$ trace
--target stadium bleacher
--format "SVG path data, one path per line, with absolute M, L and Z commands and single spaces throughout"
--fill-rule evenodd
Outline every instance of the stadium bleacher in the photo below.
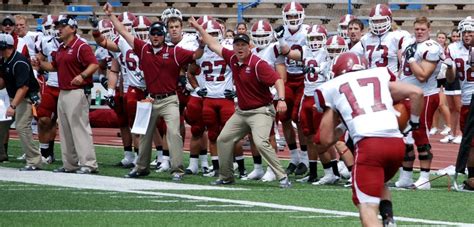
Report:
M 440 30 L 447 32 L 456 26 L 462 18 L 474 14 L 474 1 L 470 0 L 389 0 L 387 2 L 393 11 L 393 20 L 404 29 L 409 28 L 416 17 L 421 15 L 426 16 L 433 22 L 433 32 Z M 175 7 L 181 10 L 185 20 L 191 16 L 212 15 L 225 21 L 228 28 L 233 28 L 237 22 L 237 5 L 235 0 L 222 0 L 218 1 L 208 0 L 143 0 L 139 1 L 121 0 L 112 0 L 111 2 L 116 8 L 116 12 L 130 11 L 137 15 L 149 16 L 151 20 L 158 20 L 163 10 L 169 7 Z M 108 1 L 104 0 L 2 0 L 3 4 L 0 10 L 0 16 L 10 14 L 24 14 L 28 16 L 31 26 L 36 27 L 36 19 L 46 14 L 60 14 L 75 15 L 79 20 L 79 28 L 86 38 L 92 29 L 85 19 L 94 11 L 99 15 L 103 15 L 102 6 Z M 324 24 L 331 31 L 335 31 L 340 17 L 347 13 L 347 0 L 301 0 L 299 1 L 305 8 L 306 16 L 305 24 Z M 259 19 L 268 19 L 271 23 L 282 24 L 281 9 L 288 0 L 263 0 L 259 5 L 244 11 L 243 18 L 245 22 L 252 23 Z M 358 15 L 363 21 L 367 21 L 371 6 L 378 1 L 368 0 L 352 0 L 352 10 L 354 15 Z M 240 3 L 248 3 L 252 0 L 241 0 Z

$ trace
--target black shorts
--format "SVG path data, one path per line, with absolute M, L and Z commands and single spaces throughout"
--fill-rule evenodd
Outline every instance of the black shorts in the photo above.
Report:
M 445 87 L 445 94 L 448 95 L 459 95 L 461 94 L 461 90 L 460 81 L 458 76 L 456 76 L 454 81 L 452 83 L 446 82 Z
M 437 86 L 439 89 L 442 85 L 444 88 L 447 82 L 447 79 L 445 78 L 441 79 L 437 79 Z

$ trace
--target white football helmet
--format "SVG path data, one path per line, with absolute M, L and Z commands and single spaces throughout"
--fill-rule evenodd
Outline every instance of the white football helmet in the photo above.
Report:
M 313 25 L 309 28 L 307 36 L 307 42 L 308 46 L 312 51 L 316 51 L 326 46 L 327 36 L 327 32 L 326 28 L 322 25 Z
M 44 17 L 42 23 L 42 31 L 44 35 L 49 36 L 56 37 L 58 33 L 58 32 L 55 28 L 55 22 L 59 21 L 58 20 L 58 16 L 48 15 Z
M 344 38 L 340 37 L 342 36 L 335 35 L 329 38 L 326 43 L 326 47 L 330 58 L 333 59 L 340 54 L 346 52 L 348 48 Z
M 204 15 L 200 17 L 199 17 L 197 21 L 198 24 L 202 26 L 202 25 L 208 21 L 213 20 L 213 17 L 212 16 Z
M 221 43 L 223 39 L 223 33 L 220 24 L 214 20 L 209 20 L 203 24 L 203 28 L 206 32 L 214 37 L 216 37 L 219 43 Z
M 133 33 L 135 37 L 141 40 L 145 40 L 144 41 L 148 40 L 149 29 L 151 24 L 151 21 L 145 16 L 139 16 L 134 20 L 133 25 Z
M 381 36 L 390 31 L 391 27 L 392 19 L 392 13 L 390 9 L 387 5 L 383 4 L 378 4 L 372 8 L 370 13 L 369 16 L 369 26 L 371 31 L 374 35 Z
M 133 25 L 133 21 L 136 19 L 135 15 L 129 12 L 123 12 L 118 18 L 121 23 L 125 26 L 128 32 L 132 32 Z
M 112 40 L 114 40 L 116 36 L 113 24 L 112 23 L 109 19 L 103 19 L 99 21 L 98 25 L 98 29 L 101 34 L 107 39 Z
M 345 15 L 340 18 L 340 20 L 337 29 L 338 35 L 346 39 L 348 38 L 348 26 L 350 21 L 356 18 L 355 16 L 348 14 Z
M 182 15 L 180 11 L 178 9 L 174 8 L 167 8 L 162 12 L 161 19 L 165 25 L 167 25 L 168 19 L 173 17 L 178 18 L 182 21 Z
M 266 20 L 260 20 L 253 24 L 253 25 L 251 29 L 251 37 L 256 47 L 262 49 L 266 47 L 275 40 L 274 33 L 273 29 L 270 23 Z
M 305 15 L 304 9 L 301 4 L 293 1 L 285 5 L 282 12 L 284 24 L 285 25 L 291 30 L 296 30 L 302 25 L 304 21 Z M 292 19 L 287 18 L 290 16 L 296 16 L 296 18 L 290 18 Z
M 459 24 L 458 25 L 458 30 L 462 33 L 468 31 L 474 31 L 474 18 L 473 18 L 470 16 L 469 16 L 462 20 L 461 20 Z

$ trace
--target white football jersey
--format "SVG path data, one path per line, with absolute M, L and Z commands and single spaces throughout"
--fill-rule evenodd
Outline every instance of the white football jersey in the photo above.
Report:
M 114 54 L 114 56 L 118 61 L 120 65 L 123 82 L 124 92 L 126 92 L 129 86 L 131 86 L 143 89 L 146 87 L 143 72 L 140 67 L 139 57 L 135 54 L 132 48 L 122 36 L 118 36 L 114 41 L 118 46 L 120 52 Z
M 461 91 L 462 91 L 461 95 L 462 105 L 470 105 L 471 101 L 471 97 L 474 92 L 474 73 L 471 68 L 468 64 L 469 55 L 469 51 L 464 45 L 462 41 L 458 41 L 449 45 L 448 48 L 449 53 L 453 60 L 454 64 L 456 68 L 456 76 L 458 76 L 461 84 Z
M 303 58 L 304 65 L 307 67 L 313 67 L 317 68 L 319 72 L 317 73 L 310 72 L 305 74 L 304 87 L 304 96 L 313 96 L 316 89 L 318 87 L 323 83 L 329 80 L 329 76 L 328 71 L 330 63 L 331 62 L 329 58 L 327 50 L 323 48 L 315 52 L 314 52 L 306 46 L 304 45 L 302 54 Z
M 46 57 L 48 62 L 52 62 L 53 59 L 52 56 L 53 53 L 56 52 L 60 45 L 60 42 L 55 38 L 51 36 L 43 36 L 41 39 L 36 42 L 36 48 L 35 52 L 40 53 Z M 49 86 L 54 87 L 58 87 L 58 77 L 57 72 L 47 72 L 45 76 L 47 79 L 46 84 Z M 35 55 L 32 56 L 36 56 L 36 54 Z
M 23 38 L 27 46 L 30 57 L 35 56 L 36 52 L 35 53 L 36 43 L 43 38 L 43 33 L 39 32 L 36 32 L 28 31 L 26 35 Z
M 308 32 L 309 26 L 309 25 L 305 24 L 301 25 L 298 31 L 294 33 L 290 32 L 287 26 L 285 26 L 285 30 L 283 38 L 287 43 L 291 50 L 299 50 L 301 53 L 304 45 L 305 47 L 306 43 L 306 37 Z M 298 61 L 287 58 L 286 59 L 287 72 L 291 74 L 302 74 L 303 72 L 303 63 L 302 61 Z
M 436 41 L 430 40 L 425 41 L 417 44 L 415 55 L 416 62 L 420 63 L 423 59 L 432 62 L 436 62 L 437 66 L 426 82 L 421 82 L 416 78 L 411 70 L 407 61 L 409 59 L 404 59 L 403 71 L 400 75 L 400 79 L 401 81 L 415 85 L 423 89 L 424 95 L 427 96 L 439 93 L 439 89 L 437 86 L 437 80 L 436 78 L 439 73 L 441 66 L 441 58 L 444 54 L 443 49 Z
M 362 56 L 365 56 L 369 62 L 369 68 L 384 67 L 388 67 L 393 74 L 397 75 L 400 68 L 400 63 L 398 57 L 398 51 L 400 50 L 403 52 L 407 46 L 413 43 L 411 36 L 407 31 L 401 30 L 396 30 L 398 31 L 388 32 L 381 36 L 380 37 L 372 34 L 371 32 L 365 34 L 361 39 L 355 46 L 351 48 L 351 52 L 354 52 Z
M 175 46 L 178 46 L 184 49 L 191 51 L 196 51 L 199 46 L 198 39 L 196 34 L 187 33 L 183 33 L 183 37 L 182 40 Z
M 198 82 L 200 88 L 207 88 L 207 93 L 206 97 L 211 98 L 225 98 L 224 93 L 225 89 L 233 90 L 233 81 L 231 68 L 227 65 L 223 58 L 218 55 L 206 47 L 203 55 L 200 59 L 196 60 L 196 64 L 200 67 L 200 74 L 196 78 Z M 195 92 L 190 93 L 192 96 L 199 97 Z M 232 46 L 228 46 L 224 45 L 225 48 L 232 50 Z
M 274 69 L 276 64 L 286 64 L 285 60 L 287 59 L 284 56 L 280 54 L 280 50 L 278 42 L 273 42 L 263 49 L 260 49 L 256 47 L 252 49 L 252 53 L 264 60 Z M 279 97 L 278 97 L 276 88 L 273 86 L 269 88 L 273 96 L 273 100 L 278 100 Z
M 324 108 L 330 108 L 340 113 L 342 119 L 355 143 L 366 137 L 392 137 L 401 138 L 402 136 L 399 130 L 389 86 L 391 76 L 386 67 L 382 67 L 365 70 L 352 72 L 341 75 L 330 80 L 318 87 L 315 94 L 315 103 L 319 112 L 324 111 Z

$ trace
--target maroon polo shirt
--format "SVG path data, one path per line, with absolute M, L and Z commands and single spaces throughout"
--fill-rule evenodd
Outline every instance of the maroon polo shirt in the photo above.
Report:
M 71 82 L 73 78 L 80 74 L 91 64 L 99 64 L 90 46 L 86 43 L 75 36 L 74 39 L 67 44 L 61 43 L 57 51 L 53 54 L 53 58 L 52 65 L 57 69 L 59 89 L 64 90 L 82 89 L 86 85 L 92 83 L 92 76 L 88 76 L 84 81 L 83 85 L 78 86 L 76 85 L 72 85 Z
M 183 49 L 179 47 L 170 47 L 164 44 L 160 51 L 155 54 L 154 53 L 152 45 L 136 38 L 134 40 L 134 51 L 140 61 L 140 66 L 143 71 L 147 90 L 151 94 L 165 94 L 175 92 L 177 88 L 178 79 L 180 74 L 180 68 L 183 66 L 193 62 L 193 56 L 194 52 Z
M 280 77 L 272 67 L 265 61 L 253 54 L 250 54 L 248 58 L 241 64 L 238 63 L 238 59 L 234 52 L 228 49 L 224 48 L 222 50 L 223 57 L 227 64 L 231 67 L 232 71 L 234 84 L 236 88 L 238 99 L 238 105 L 241 110 L 248 110 L 257 108 L 271 104 L 273 99 L 269 87 L 273 86 Z

